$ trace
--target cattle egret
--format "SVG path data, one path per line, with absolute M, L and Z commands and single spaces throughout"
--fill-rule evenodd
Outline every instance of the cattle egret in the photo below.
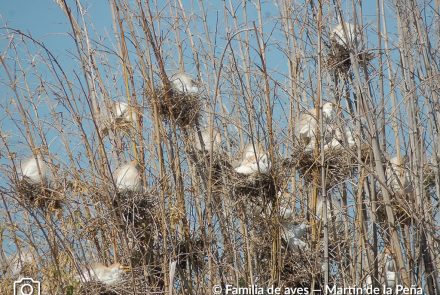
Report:
M 119 263 L 115 263 L 109 266 L 108 267 L 100 263 L 93 263 L 89 269 L 84 269 L 81 271 L 81 275 L 76 276 L 76 279 L 84 283 L 93 281 L 100 282 L 107 285 L 113 285 L 119 283 L 123 280 L 123 275 L 128 269 L 128 267 L 123 266 Z
M 340 128 L 336 128 L 334 138 L 333 137 L 330 143 L 325 145 L 324 148 L 326 150 L 330 148 L 333 149 L 337 149 L 341 148 L 345 145 L 345 141 L 347 143 L 347 147 L 349 148 L 354 147 L 356 143 L 353 137 L 353 135 L 351 131 L 347 126 L 344 126 Z M 340 129 L 346 130 L 343 134 Z
M 41 156 L 42 155 L 37 155 L 36 159 L 34 156 L 33 156 L 24 161 L 21 165 L 21 175 L 22 179 L 29 183 L 34 185 L 37 184 L 46 184 L 50 182 L 50 177 L 48 165 L 44 161 Z
M 114 173 L 114 180 L 117 188 L 119 192 L 131 192 L 138 193 L 142 192 L 142 181 L 140 172 L 136 161 L 132 161 L 125 164 L 116 169 Z
M 219 132 L 215 129 L 212 130 L 212 138 L 211 136 L 211 132 L 210 128 L 205 130 L 201 132 L 202 141 L 204 146 L 204 150 L 206 151 L 210 151 L 212 149 L 213 152 L 217 152 L 220 150 L 221 146 L 221 136 Z M 203 151 L 202 145 L 198 134 L 196 132 L 195 137 L 195 148 L 199 151 Z
M 316 141 L 318 127 L 318 119 L 316 109 L 309 109 L 307 112 L 301 113 L 297 129 L 298 134 L 301 142 L 306 145 L 305 151 L 309 152 L 314 149 Z M 336 117 L 335 106 L 332 102 L 328 102 L 323 105 L 323 118 L 325 127 L 325 134 L 324 143 L 327 144 L 332 140 L 332 124 Z
M 260 144 L 255 144 L 255 150 L 253 144 L 248 144 L 244 150 L 242 160 L 240 164 L 235 170 L 236 172 L 241 174 L 248 175 L 256 173 L 256 172 L 265 173 L 269 172 L 270 166 L 270 162 L 266 153 L 263 148 Z
M 281 235 L 283 239 L 287 244 L 287 247 L 291 250 L 297 251 L 300 250 L 304 250 L 308 247 L 307 243 L 303 241 L 305 237 L 309 227 L 307 224 L 303 223 L 298 224 L 293 222 L 285 221 L 281 223 L 282 227 Z
M 337 201 L 333 200 L 327 199 L 327 217 L 330 223 L 331 222 L 335 222 L 334 226 L 335 226 L 336 231 L 339 232 L 343 230 L 344 226 L 344 213 L 341 207 L 338 203 Z M 317 219 L 322 221 L 323 219 L 324 213 L 323 208 L 324 210 L 324 201 L 322 197 L 318 197 L 316 207 L 316 215 Z
M 345 22 L 344 21 L 346 32 L 347 34 L 344 33 L 344 29 L 343 24 L 340 24 L 335 27 L 332 31 L 330 36 L 331 40 L 342 46 L 346 48 L 348 48 L 349 44 L 355 44 L 355 38 L 357 37 L 357 33 L 359 30 L 352 24 Z M 346 41 L 350 41 L 350 43 Z M 348 37 L 348 40 L 347 39 L 346 37 Z
M 398 160 L 398 157 L 394 157 L 390 159 L 389 164 L 386 169 L 387 179 L 387 185 L 392 188 L 394 192 L 401 194 L 408 194 L 412 192 L 412 186 L 410 180 L 410 175 L 408 170 L 406 166 L 407 160 L 406 156 Z
M 186 73 L 182 72 L 174 74 L 171 78 L 171 83 L 172 87 L 174 90 L 184 94 L 188 94 L 190 95 L 199 93 L 199 89 L 198 84 L 191 76 Z
M 128 104 L 124 102 L 114 102 L 115 121 L 122 121 L 125 123 L 133 123 L 137 121 L 137 113 L 136 113 L 134 108 L 130 108 Z

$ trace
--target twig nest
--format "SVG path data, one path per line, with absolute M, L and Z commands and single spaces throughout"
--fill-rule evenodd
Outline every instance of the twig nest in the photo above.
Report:
M 22 162 L 18 170 L 19 178 L 16 186 L 17 192 L 20 198 L 26 203 L 38 208 L 51 210 L 60 209 L 62 204 L 62 195 L 55 190 L 54 183 L 50 173 L 50 170 L 48 165 L 43 159 L 41 155 L 37 155 L 36 157 L 33 156 Z
M 326 170 L 326 183 L 327 187 L 332 186 L 344 181 L 352 175 L 352 171 L 356 168 L 354 164 L 357 163 L 356 152 L 355 147 L 345 148 L 330 148 L 324 151 L 325 154 L 324 159 L 324 166 Z M 291 165 L 296 168 L 302 177 L 308 182 L 312 182 L 314 175 L 321 165 L 321 153 L 315 156 L 314 153 L 306 152 L 304 146 L 300 145 L 294 147 L 292 155 Z M 362 158 L 367 160 L 369 153 L 369 146 L 362 147 Z M 319 182 L 321 181 L 320 175 L 318 178 Z
M 157 91 L 157 96 L 152 98 L 151 102 L 153 105 L 157 103 L 159 114 L 164 121 L 176 122 L 177 126 L 184 127 L 189 126 L 193 127 L 197 124 L 200 118 L 200 111 L 202 106 L 200 90 L 198 85 L 187 73 L 179 73 L 172 76 L 170 80 L 171 82 L 171 87 L 164 86 Z

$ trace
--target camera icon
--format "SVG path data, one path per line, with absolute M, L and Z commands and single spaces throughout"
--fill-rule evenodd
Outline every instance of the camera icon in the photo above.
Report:
M 21 278 L 21 279 L 14 282 L 14 284 L 13 288 L 14 292 L 13 295 L 40 295 L 40 282 L 32 279 L 33 278 Z

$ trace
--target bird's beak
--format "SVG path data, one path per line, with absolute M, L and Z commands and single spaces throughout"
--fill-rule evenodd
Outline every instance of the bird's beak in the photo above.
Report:
M 129 272 L 133 269 L 129 266 L 126 266 L 122 265 L 121 268 L 122 270 L 126 272 Z

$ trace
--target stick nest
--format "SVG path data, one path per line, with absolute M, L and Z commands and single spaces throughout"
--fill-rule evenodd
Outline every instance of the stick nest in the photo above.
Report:
M 342 45 L 336 42 L 332 42 L 330 48 L 330 52 L 327 57 L 326 61 L 326 65 L 328 69 L 334 69 L 339 72 L 344 74 L 348 73 L 350 69 L 352 64 L 350 58 L 350 53 L 349 49 Z M 357 55 L 358 63 L 362 66 L 368 65 L 370 61 L 374 58 L 373 54 L 366 52 L 362 52 Z
M 200 97 L 199 95 L 182 93 L 171 88 L 167 89 L 164 87 L 158 90 L 156 95 L 150 100 L 151 106 L 154 110 L 154 105 L 158 105 L 158 113 L 164 122 L 175 122 L 180 127 L 195 126 L 199 122 L 200 116 L 200 111 L 202 106 Z

